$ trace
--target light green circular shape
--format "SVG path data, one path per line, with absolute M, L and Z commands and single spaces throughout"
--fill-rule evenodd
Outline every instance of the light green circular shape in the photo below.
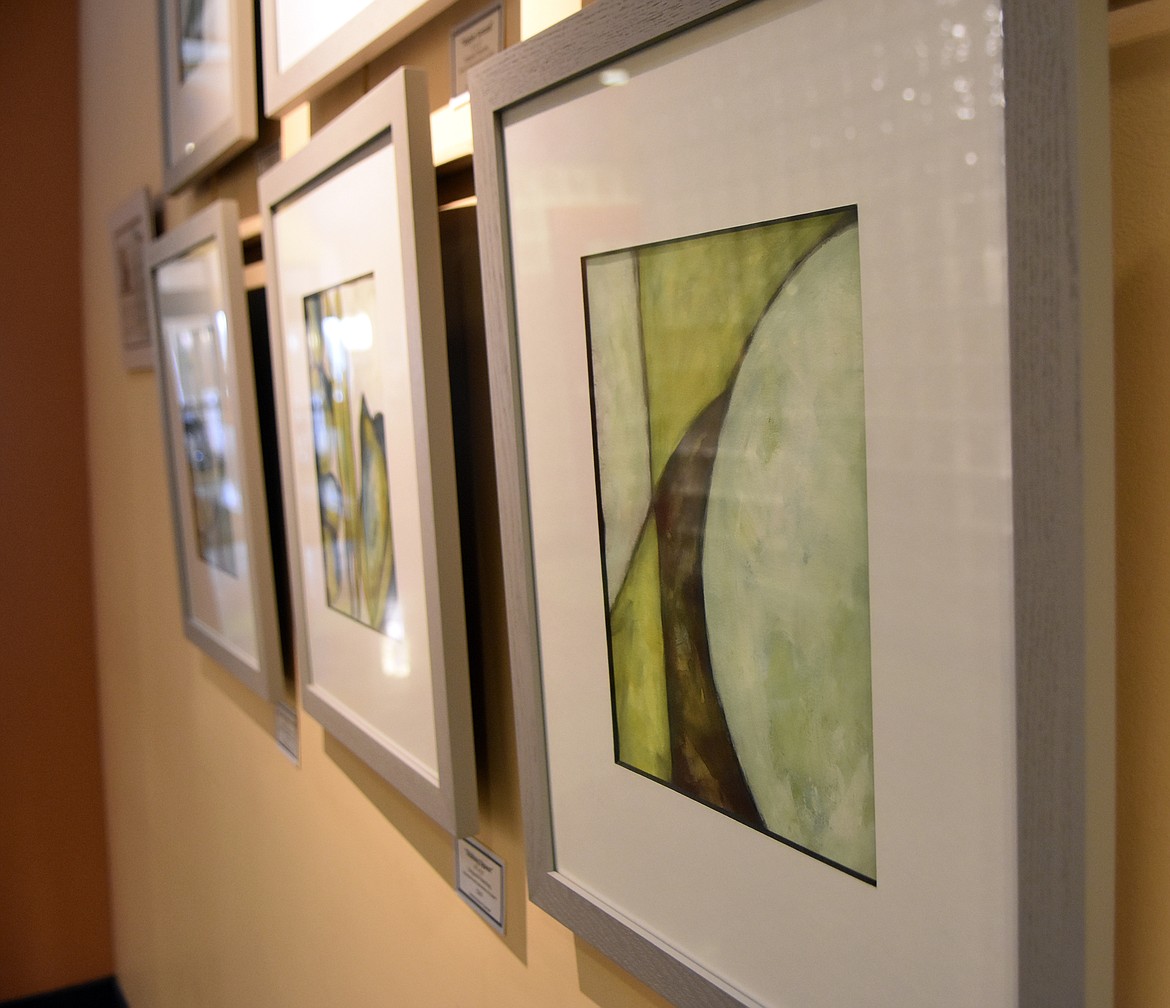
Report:
M 710 648 L 715 682 L 747 781 L 769 830 L 868 877 L 876 878 L 869 629 L 864 400 L 857 230 L 854 225 L 826 241 L 795 270 L 761 319 L 736 378 L 715 459 L 704 536 L 703 578 Z

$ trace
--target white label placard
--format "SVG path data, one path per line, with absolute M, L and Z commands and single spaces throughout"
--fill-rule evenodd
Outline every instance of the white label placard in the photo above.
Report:
M 299 725 L 297 711 L 287 703 L 276 703 L 275 708 L 275 736 L 278 747 L 295 765 L 299 765 Z
M 456 868 L 457 888 L 460 896 L 495 930 L 502 935 L 504 931 L 504 865 L 502 861 L 480 844 L 468 838 L 458 838 L 456 844 L 457 864 Z
M 472 67 L 501 51 L 504 35 L 502 5 L 498 4 L 483 11 L 454 29 L 451 36 L 452 64 L 452 95 L 458 95 L 468 91 L 467 74 Z

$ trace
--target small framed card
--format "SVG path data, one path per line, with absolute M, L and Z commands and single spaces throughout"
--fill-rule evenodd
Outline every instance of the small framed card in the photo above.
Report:
M 464 22 L 451 32 L 451 48 L 452 96 L 458 96 L 468 91 L 467 75 L 470 69 L 501 51 L 504 45 L 504 20 L 502 4 L 497 3 Z
M 121 347 L 124 365 L 127 370 L 149 370 L 154 366 L 153 347 L 149 324 L 143 263 L 144 247 L 154 238 L 154 227 L 149 194 L 146 188 L 139 188 L 114 210 L 109 219 L 109 232 L 112 249 L 120 322 Z
M 253 4 L 247 0 L 160 0 L 164 145 L 164 175 L 166 190 L 171 193 L 213 170 L 257 140 L 258 130 Z

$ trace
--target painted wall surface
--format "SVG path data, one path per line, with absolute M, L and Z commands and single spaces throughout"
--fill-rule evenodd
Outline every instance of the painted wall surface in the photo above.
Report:
M 1170 467 L 1170 245 L 1170 1 L 1150 0 L 1112 16 L 1111 81 L 1114 176 L 1118 622 L 1118 720 L 1116 1006 L 1138 1008 L 1170 1002 L 1170 958 L 1165 949 L 1170 929 L 1170 807 L 1164 792 L 1170 776 L 1170 752 L 1166 727 L 1170 720 Z
M 115 953 L 118 977 L 133 1008 L 215 1008 L 221 1006 L 491 1005 L 638 1007 L 663 1003 L 524 900 L 521 826 L 490 467 L 491 447 L 482 348 L 468 347 L 465 367 L 474 372 L 470 404 L 478 514 L 482 654 L 472 664 L 482 683 L 482 716 L 493 727 L 481 749 L 481 841 L 505 860 L 508 873 L 507 937 L 498 937 L 454 894 L 451 839 L 307 719 L 302 720 L 302 764 L 297 768 L 276 749 L 271 730 L 272 712 L 184 639 L 182 631 L 157 396 L 153 375 L 124 372 L 112 337 L 116 319 L 105 218 L 137 184 L 161 188 L 156 0 L 82 0 L 82 264 L 91 495 L 102 720 L 108 809 Z M 172 218 L 217 195 L 205 188 L 169 202 Z
M 0 179 L 0 287 L 5 308 L 0 337 L 0 638 L 4 645 L 0 665 L 0 1001 L 100 978 L 112 972 L 92 607 L 79 276 L 77 6 L 74 0 L 5 4 L 0 46 L 0 133 L 6 140 Z

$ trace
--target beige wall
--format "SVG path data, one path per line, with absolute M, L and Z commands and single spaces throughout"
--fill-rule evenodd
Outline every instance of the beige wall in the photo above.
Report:
M 109 819 L 115 954 L 118 975 L 133 1008 L 410 1005 L 604 1006 L 635 1008 L 662 1003 L 524 900 L 520 818 L 492 510 L 482 509 L 480 559 L 484 614 L 483 703 L 492 727 L 484 755 L 481 840 L 505 859 L 509 875 L 508 937 L 499 938 L 457 898 L 451 883 L 453 857 L 449 838 L 306 719 L 302 723 L 302 766 L 294 767 L 276 748 L 268 726 L 271 713 L 182 637 L 158 407 L 152 375 L 125 373 L 114 346 L 115 312 L 105 218 L 132 187 L 146 183 L 157 193 L 161 180 L 154 0 L 82 0 L 83 289 L 100 685 Z M 492 503 L 483 372 L 473 404 L 479 426 L 477 490 Z M 171 206 L 174 214 L 215 194 L 205 190 Z M 483 368 L 472 347 L 469 367 Z
M 112 972 L 96 694 L 96 665 L 93 632 L 77 226 L 79 215 L 76 3 L 71 0 L 5 4 L 0 44 L 0 130 L 5 149 L 0 175 L 0 289 L 5 308 L 0 330 L 0 684 L 0 1001 L 99 978 Z

